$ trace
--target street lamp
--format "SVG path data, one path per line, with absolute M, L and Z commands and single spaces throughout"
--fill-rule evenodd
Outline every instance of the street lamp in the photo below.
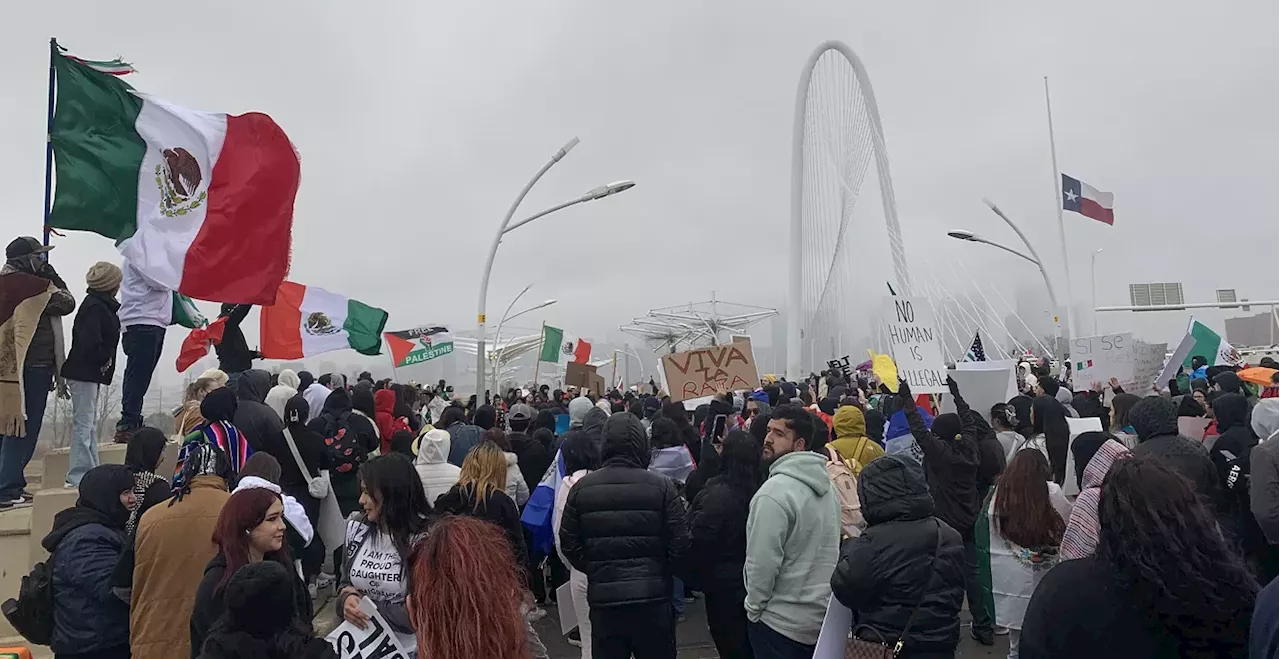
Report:
M 520 204 L 529 191 L 545 173 L 579 143 L 579 139 L 574 137 L 556 152 L 548 162 L 542 166 L 534 176 L 524 187 L 510 207 L 493 238 L 482 275 L 478 300 L 477 327 L 477 397 L 483 393 L 485 378 L 485 335 L 487 290 L 494 261 L 499 244 L 506 233 L 546 215 L 579 203 L 603 198 L 629 189 L 636 184 L 631 181 L 622 181 L 594 188 L 583 195 L 577 198 L 542 211 L 513 224 L 511 220 Z
M 1091 256 L 1091 298 L 1092 306 L 1097 309 L 1096 284 L 1096 256 L 1103 251 L 1103 248 L 1098 248 Z M 1093 312 L 1094 336 L 1098 335 L 1097 311 Z
M 557 299 L 549 299 L 541 303 L 523 310 L 514 314 L 506 315 L 501 319 L 496 330 L 494 344 L 496 352 L 495 357 L 495 363 L 499 362 L 502 354 L 506 348 L 500 347 L 500 335 L 504 323 L 531 312 L 548 307 L 557 303 Z M 498 374 L 495 367 L 492 390 L 497 392 L 498 382 Z M 509 305 L 507 313 L 511 310 Z

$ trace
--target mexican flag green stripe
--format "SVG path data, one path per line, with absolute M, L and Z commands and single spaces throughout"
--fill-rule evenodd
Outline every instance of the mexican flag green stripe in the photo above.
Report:
M 53 227 L 94 232 L 117 241 L 131 237 L 137 229 L 139 172 L 148 147 L 134 127 L 143 105 L 142 99 L 133 94 L 128 84 L 111 75 L 103 75 L 92 67 L 66 57 L 54 57 L 58 99 L 50 139 L 54 148 L 57 185 L 49 223 Z

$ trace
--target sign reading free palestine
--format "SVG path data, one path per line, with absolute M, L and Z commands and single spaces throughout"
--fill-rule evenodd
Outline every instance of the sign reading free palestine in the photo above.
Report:
M 385 332 L 383 336 L 391 353 L 394 366 L 398 368 L 428 361 L 450 354 L 455 350 L 451 336 L 444 326 L 424 326 L 401 331 Z

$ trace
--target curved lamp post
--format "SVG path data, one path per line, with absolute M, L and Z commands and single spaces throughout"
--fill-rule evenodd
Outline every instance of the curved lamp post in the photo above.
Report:
M 954 230 L 947 233 L 949 237 L 969 242 L 981 243 L 995 247 L 1036 265 L 1042 275 L 1054 312 L 1055 340 L 1060 339 L 1062 335 L 1057 313 L 1059 307 L 1056 295 L 1051 281 L 1041 261 L 1023 236 L 1023 240 L 1031 254 L 1030 256 L 1007 246 L 978 235 L 966 230 Z M 1053 348 L 1057 350 L 1058 346 Z
M 495 364 L 499 361 L 504 348 L 497 348 L 500 344 L 500 334 L 504 323 L 509 320 L 513 320 L 518 317 L 534 311 L 548 307 L 557 303 L 557 299 L 549 299 L 541 303 L 523 310 L 514 314 L 506 315 L 510 313 L 511 304 L 507 309 L 507 311 L 501 319 L 496 330 L 494 344 L 497 351 L 497 356 L 495 359 Z M 498 374 L 495 367 L 492 391 L 497 391 L 498 383 Z M 528 286 L 523 290 L 528 291 Z M 514 306 L 515 299 L 512 303 Z M 516 299 L 520 299 L 518 295 Z

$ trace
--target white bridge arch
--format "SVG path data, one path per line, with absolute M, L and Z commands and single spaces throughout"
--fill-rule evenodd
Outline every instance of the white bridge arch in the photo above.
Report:
M 879 313 L 879 306 L 868 307 L 864 302 L 881 299 L 889 292 L 869 272 L 857 270 L 859 262 L 846 230 L 859 207 L 857 203 L 867 169 L 874 163 L 894 275 L 894 291 L 908 295 L 911 289 L 881 123 L 872 87 L 863 64 L 849 46 L 839 41 L 827 41 L 818 46 L 805 62 L 797 89 L 793 134 L 789 279 L 787 306 L 787 377 L 794 382 L 830 359 L 843 355 L 831 353 L 861 348 L 848 320 L 852 315 L 873 316 Z M 864 303 L 859 309 L 848 303 L 860 294 Z

